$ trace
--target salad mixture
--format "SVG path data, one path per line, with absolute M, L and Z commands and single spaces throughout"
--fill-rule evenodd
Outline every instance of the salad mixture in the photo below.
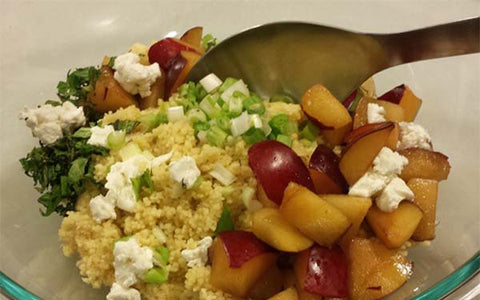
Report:
M 150 45 L 135 44 L 124 54 L 104 58 L 101 65 L 72 70 L 57 87 L 59 100 L 49 101 L 35 108 L 25 108 L 20 115 L 40 143 L 20 162 L 42 195 L 38 199 L 44 217 L 55 213 L 64 216 L 59 232 L 64 255 L 75 256 L 82 280 L 95 288 L 108 287 L 107 300 L 170 299 L 378 299 L 390 294 L 407 281 L 413 270 L 413 263 L 407 257 L 407 247 L 435 238 L 435 214 L 439 181 L 448 178 L 450 167 L 447 156 L 434 151 L 429 133 L 414 121 L 422 102 L 406 85 L 401 85 L 377 98 L 373 81 L 369 80 L 347 98 L 338 100 L 321 84 L 314 85 L 298 100 L 279 94 L 264 99 L 249 89 L 242 79 L 222 78 L 211 73 L 198 82 L 184 82 L 188 73 L 198 60 L 217 41 L 197 26 L 186 32 L 180 39 L 166 38 Z

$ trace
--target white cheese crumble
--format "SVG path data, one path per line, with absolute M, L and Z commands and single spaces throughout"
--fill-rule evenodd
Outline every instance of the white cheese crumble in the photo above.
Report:
M 153 268 L 153 251 L 149 248 L 140 246 L 135 238 L 130 238 L 126 241 L 116 241 L 114 248 L 114 260 L 115 278 L 117 283 L 126 288 L 136 283 L 138 279 L 142 277 L 147 270 Z
M 208 94 L 216 89 L 223 83 L 221 79 L 217 77 L 214 73 L 210 73 L 199 81 L 199 82 L 203 87 L 206 91 Z
M 381 210 L 385 212 L 391 212 L 398 208 L 399 203 L 404 200 L 411 200 L 414 198 L 414 194 L 406 184 L 403 180 L 397 177 L 390 181 L 379 196 L 375 200 L 378 207 Z
M 111 197 L 104 196 L 102 195 L 98 195 L 90 200 L 89 204 L 92 216 L 95 221 L 99 224 L 102 220 L 109 219 L 116 219 L 115 204 L 115 200 Z
M 431 141 L 430 136 L 425 128 L 420 125 L 416 124 L 412 122 L 399 122 L 400 131 L 400 135 L 399 140 L 397 144 L 397 149 L 400 150 L 410 148 L 420 148 L 428 150 L 432 150 Z
M 146 66 L 141 64 L 139 55 L 134 53 L 129 52 L 116 57 L 113 69 L 115 69 L 114 78 L 125 90 L 133 95 L 138 94 L 143 98 L 149 96 L 151 93 L 150 88 L 157 78 L 161 77 L 161 72 L 158 63 L 156 63 Z
M 193 157 L 185 156 L 175 162 L 171 162 L 169 166 L 169 171 L 171 179 L 181 184 L 182 188 L 190 189 L 194 184 L 197 179 L 201 173 L 197 166 L 195 161 Z
M 385 122 L 386 121 L 385 116 L 386 113 L 385 108 L 375 103 L 368 103 L 367 108 L 367 120 L 368 124 L 375 123 Z
M 112 125 L 107 125 L 104 127 L 95 126 L 91 128 L 90 129 L 91 135 L 87 142 L 87 144 L 98 146 L 106 147 L 107 145 L 107 139 L 110 133 L 112 133 L 116 131 Z
M 382 175 L 389 176 L 399 175 L 401 172 L 404 166 L 408 164 L 408 159 L 396 152 L 393 152 L 389 147 L 383 147 L 379 153 L 375 158 L 373 162 L 373 171 L 378 173 Z
M 32 131 L 33 136 L 37 137 L 42 143 L 47 145 L 53 143 L 64 136 L 66 134 L 70 134 L 75 129 L 85 124 L 86 120 L 82 107 L 77 107 L 72 103 L 66 100 L 62 105 L 54 106 L 47 104 L 31 109 L 25 107 L 23 111 L 19 114 L 19 118 L 25 120 L 26 124 Z
M 403 180 L 398 177 L 404 166 L 409 163 L 407 158 L 393 151 L 387 147 L 383 147 L 374 160 L 372 169 L 366 172 L 350 189 L 348 194 L 353 196 L 366 197 L 370 197 L 380 194 L 375 200 L 379 208 L 383 211 L 390 212 L 397 208 L 399 203 L 403 200 L 413 198 L 413 193 L 408 187 Z
M 211 237 L 207 236 L 201 240 L 196 248 L 189 250 L 188 249 L 181 251 L 181 253 L 183 257 L 187 262 L 187 266 L 189 267 L 200 266 L 205 266 L 208 260 L 208 250 L 210 246 L 211 246 L 213 241 Z
M 113 284 L 106 298 L 108 300 L 141 300 L 141 295 L 139 291 L 133 288 L 126 288 L 121 285 L 117 283 L 113 283 Z

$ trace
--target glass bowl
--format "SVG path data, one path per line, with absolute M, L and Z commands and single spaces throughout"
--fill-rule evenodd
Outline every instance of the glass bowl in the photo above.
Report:
M 63 79 L 69 68 L 98 64 L 104 54 L 123 53 L 132 42 L 148 43 L 152 40 L 174 35 L 196 25 L 203 25 L 206 31 L 222 38 L 251 26 L 274 21 L 295 20 L 319 23 L 365 32 L 396 32 L 473 17 L 480 9 L 478 1 L 460 1 L 453 3 L 446 1 L 284 1 L 155 1 L 129 2 L 93 1 L 70 2 L 64 1 L 4 1 L 0 3 L 2 11 L 0 61 L 1 135 L 4 139 L 0 144 L 1 171 L 0 210 L 0 288 L 11 297 L 22 299 L 39 299 L 30 292 L 43 299 L 103 299 L 107 290 L 94 290 L 82 282 L 75 266 L 75 259 L 63 257 L 57 235 L 61 220 L 59 216 L 44 217 L 40 215 L 36 201 L 38 194 L 32 187 L 31 179 L 24 176 L 18 160 L 34 146 L 35 142 L 25 125 L 16 118 L 23 105 L 34 106 L 54 97 L 56 82 Z M 449 179 L 439 186 L 437 238 L 428 246 L 419 246 L 409 251 L 409 256 L 415 263 L 414 276 L 388 299 L 437 299 L 457 289 L 452 299 L 470 299 L 478 294 L 478 275 L 462 288 L 458 289 L 463 282 L 478 272 L 480 241 L 479 195 L 480 171 L 480 107 L 479 103 L 480 59 L 479 54 L 452 58 L 433 60 L 400 66 L 375 75 L 378 95 L 401 83 L 407 83 L 424 101 L 417 121 L 430 131 L 436 149 L 449 156 L 452 169 Z

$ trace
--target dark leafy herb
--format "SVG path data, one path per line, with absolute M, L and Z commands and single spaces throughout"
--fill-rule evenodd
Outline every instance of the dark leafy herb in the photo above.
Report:
M 88 135 L 87 128 L 81 128 L 71 136 L 64 137 L 53 144 L 36 147 L 24 158 L 20 159 L 21 163 L 26 175 L 32 178 L 35 186 L 42 194 L 37 201 L 44 206 L 45 210 L 41 210 L 42 215 L 47 216 L 55 212 L 61 215 L 65 216 L 68 211 L 74 210 L 77 199 L 80 194 L 84 192 L 88 183 L 97 184 L 93 177 L 93 170 L 94 166 L 91 162 L 91 156 L 94 154 L 103 156 L 107 155 L 107 149 L 87 144 Z
M 219 233 L 221 232 L 234 230 L 234 224 L 230 213 L 227 207 L 225 207 L 221 215 L 214 233 L 215 236 Z
M 134 130 L 140 123 L 139 121 L 125 120 L 116 120 L 113 124 L 114 129 L 117 130 L 122 130 L 126 132 L 127 134 Z
M 72 72 L 68 71 L 67 77 L 65 81 L 60 81 L 57 86 L 57 94 L 61 102 L 69 101 L 78 106 L 83 106 L 85 115 L 88 121 L 93 121 L 97 120 L 101 117 L 101 113 L 96 112 L 93 108 L 93 104 L 88 99 L 88 94 L 94 90 L 96 82 L 100 74 L 99 69 L 95 67 L 91 66 L 89 67 L 79 68 Z
M 112 57 L 110 57 L 108 64 L 109 67 L 113 68 L 113 65 L 114 67 L 116 57 L 114 56 Z

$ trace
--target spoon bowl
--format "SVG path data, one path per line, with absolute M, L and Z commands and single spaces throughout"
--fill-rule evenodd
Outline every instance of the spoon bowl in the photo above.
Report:
M 266 24 L 249 29 L 226 39 L 211 50 L 196 64 L 188 76 L 188 80 L 198 80 L 211 72 L 222 78 L 230 77 L 241 78 L 256 92 L 262 96 L 270 96 L 274 94 L 287 94 L 298 102 L 305 90 L 314 84 L 322 82 L 338 99 L 343 100 L 366 80 L 374 74 L 390 67 L 404 63 L 433 58 L 480 52 L 480 17 L 461 21 L 397 34 L 363 34 L 316 24 L 297 22 L 285 22 Z

